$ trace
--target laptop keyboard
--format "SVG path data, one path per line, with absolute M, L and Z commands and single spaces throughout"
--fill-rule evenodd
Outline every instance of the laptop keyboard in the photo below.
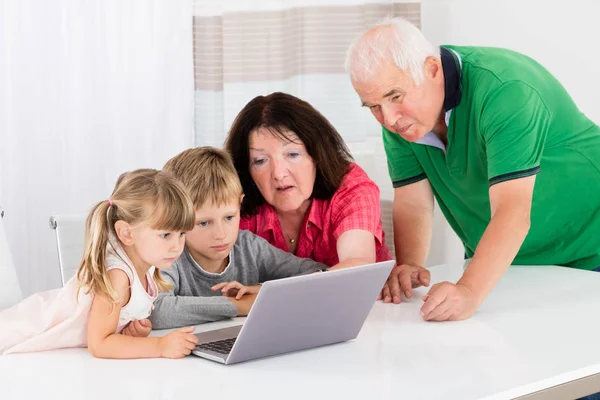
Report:
M 230 338 L 232 339 L 227 339 L 201 344 L 196 346 L 197 349 L 208 350 L 222 354 L 229 354 L 237 338 Z

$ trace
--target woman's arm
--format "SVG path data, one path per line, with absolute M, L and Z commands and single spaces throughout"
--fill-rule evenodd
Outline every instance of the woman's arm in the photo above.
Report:
M 340 235 L 336 244 L 339 261 L 340 262 L 329 269 L 339 269 L 354 266 L 374 263 L 376 260 L 376 240 L 374 236 L 371 232 L 364 230 L 355 229 L 346 231 Z
M 385 245 L 381 221 L 380 191 L 375 183 L 363 177 L 360 181 L 340 188 L 333 197 L 330 204 L 332 209 L 331 226 L 333 237 L 337 239 L 336 248 L 339 262 L 330 269 L 337 269 L 352 266 L 373 263 L 377 260 L 377 244 Z

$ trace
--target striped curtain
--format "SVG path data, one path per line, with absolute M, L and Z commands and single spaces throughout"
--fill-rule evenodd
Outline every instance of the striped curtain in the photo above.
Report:
M 292 2 L 283 0 L 225 1 L 195 0 L 193 24 L 195 100 L 195 141 L 197 145 L 222 146 L 226 134 L 234 118 L 244 105 L 255 96 L 281 91 L 295 95 L 309 102 L 328 118 L 341 134 L 359 163 L 382 188 L 389 189 L 387 195 L 391 198 L 391 187 L 387 174 L 378 124 L 366 109 L 361 109 L 358 99 L 343 68 L 346 50 L 354 38 L 370 25 L 387 16 L 403 16 L 420 27 L 420 2 L 384 1 L 370 3 L 363 1 L 353 5 L 351 0 L 330 1 L 324 6 L 317 1 L 303 0 Z
M 276 91 L 286 92 L 308 101 L 331 121 L 343 137 L 356 161 L 380 187 L 382 200 L 382 220 L 388 244 L 393 252 L 392 217 L 391 219 L 393 191 L 388 175 L 386 160 L 381 137 L 381 128 L 368 110 L 362 108 L 343 66 L 347 49 L 354 38 L 371 25 L 385 17 L 401 16 L 420 26 L 420 2 L 385 1 L 373 2 L 350 0 L 329 0 L 327 6 L 316 0 L 298 0 L 294 2 L 282 0 L 230 0 L 223 3 L 219 1 L 195 0 L 193 24 L 195 103 L 195 144 L 221 147 L 234 118 L 250 99 Z

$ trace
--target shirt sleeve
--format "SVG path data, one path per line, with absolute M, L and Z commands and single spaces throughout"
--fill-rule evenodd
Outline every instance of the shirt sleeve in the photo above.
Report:
M 152 323 L 153 329 L 161 329 L 174 328 L 195 325 L 203 323 L 216 321 L 237 316 L 237 308 L 227 297 L 219 296 L 210 297 L 192 296 L 178 296 L 180 286 L 179 281 L 180 276 L 175 266 L 161 272 L 162 276 L 173 284 L 172 291 L 160 293 L 154 304 L 154 308 L 149 318 Z
M 480 121 L 481 132 L 485 143 L 487 159 L 488 181 L 490 186 L 505 181 L 533 175 L 540 171 L 540 165 L 550 120 L 550 115 L 548 110 L 537 91 L 525 83 L 517 81 L 503 83 L 485 102 Z
M 375 183 L 371 181 L 363 181 L 348 187 L 341 188 L 334 196 L 331 203 L 332 211 L 332 223 L 333 235 L 336 241 L 345 232 L 351 230 L 363 230 L 371 232 L 379 243 L 383 244 L 383 230 L 381 224 L 381 214 L 380 193 L 379 189 Z
M 382 132 L 384 148 L 386 153 L 388 169 L 389 174 L 394 188 L 405 186 L 427 178 L 409 143 L 399 135 L 391 132 L 382 126 Z
M 259 280 L 261 283 L 269 280 L 279 279 L 304 274 L 316 272 L 326 269 L 326 265 L 307 258 L 300 258 L 290 253 L 277 248 L 258 235 L 247 235 L 246 247 L 251 250 L 255 265 L 258 267 L 259 275 Z

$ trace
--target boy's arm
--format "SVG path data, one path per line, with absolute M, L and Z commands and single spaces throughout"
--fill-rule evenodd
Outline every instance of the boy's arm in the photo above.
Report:
M 172 292 L 160 294 L 158 298 L 155 302 L 155 307 L 150 316 L 151 321 L 154 329 L 160 329 L 173 328 L 199 324 L 234 317 L 238 315 L 238 309 L 234 303 L 228 298 L 223 296 L 202 297 L 198 296 L 175 296 Z
M 259 270 L 259 281 L 262 282 L 298 275 L 317 272 L 327 269 L 326 265 L 310 259 L 296 257 L 295 255 L 277 248 L 273 246 L 264 239 L 256 235 L 252 235 L 248 242 L 250 248 L 256 264 Z
M 238 310 L 234 304 L 226 297 L 214 296 L 215 297 L 201 296 L 180 296 L 181 279 L 185 279 L 185 275 L 179 275 L 179 267 L 186 268 L 176 262 L 170 268 L 160 272 L 162 276 L 172 283 L 173 289 L 168 292 L 161 293 L 155 301 L 153 310 L 149 318 L 152 323 L 154 329 L 166 329 L 199 324 L 234 317 L 238 314 Z

